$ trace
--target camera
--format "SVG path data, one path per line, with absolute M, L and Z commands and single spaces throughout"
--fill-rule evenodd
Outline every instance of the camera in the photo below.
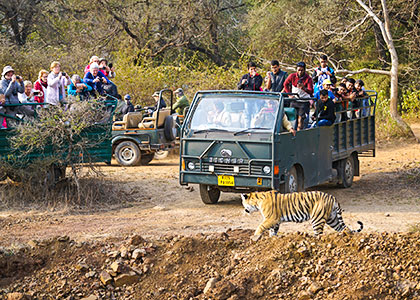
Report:
M 78 88 L 83 87 L 84 84 L 82 83 L 77 83 L 76 86 Z
M 67 76 L 66 72 L 62 72 L 62 76 Z
M 17 75 L 16 74 L 16 79 L 19 80 L 23 79 L 22 78 L 21 76 Z
M 43 94 L 42 91 L 37 91 L 39 90 L 33 92 L 34 97 L 35 96 L 39 96 L 42 97 Z
M 110 68 L 114 67 L 113 66 L 113 63 L 109 63 L 108 66 Z

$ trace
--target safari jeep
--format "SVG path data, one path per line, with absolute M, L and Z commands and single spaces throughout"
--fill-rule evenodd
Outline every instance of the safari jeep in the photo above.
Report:
M 126 166 L 142 165 L 146 165 L 153 160 L 155 153 L 161 151 L 166 151 L 175 147 L 175 140 L 177 136 L 177 131 L 176 127 L 177 117 L 171 108 L 173 104 L 173 99 L 172 90 L 166 89 L 160 91 L 157 109 L 149 117 L 145 110 L 138 111 L 129 113 L 124 116 L 122 121 L 117 121 L 113 123 L 112 132 L 113 137 L 112 139 L 113 153 L 118 164 Z M 168 108 L 160 108 L 160 100 L 166 93 L 170 95 L 170 101 L 167 100 Z
M 306 188 L 330 181 L 334 181 L 343 187 L 351 187 L 354 175 L 359 176 L 359 155 L 375 155 L 375 118 L 376 93 L 368 90 L 370 101 L 369 115 L 335 123 L 331 126 L 316 127 L 299 131 L 295 136 L 283 128 L 282 121 L 284 113 L 293 124 L 296 122 L 296 109 L 284 106 L 292 101 L 306 101 L 301 99 L 291 98 L 295 95 L 278 93 L 243 91 L 203 91 L 196 93 L 181 130 L 180 149 L 180 185 L 199 184 L 202 201 L 207 204 L 214 204 L 218 202 L 221 192 L 244 192 L 268 190 L 274 189 L 284 193 L 302 191 Z M 261 113 L 268 114 L 261 123 Z M 346 110 L 335 114 L 347 114 Z M 350 113 L 356 109 L 347 109 Z

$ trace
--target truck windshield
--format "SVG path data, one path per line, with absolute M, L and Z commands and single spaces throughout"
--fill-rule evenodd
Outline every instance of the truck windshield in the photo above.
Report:
M 236 97 L 231 95 L 227 97 L 218 96 L 206 96 L 199 99 L 198 100 L 189 123 L 189 128 L 195 133 L 207 131 L 215 131 L 218 129 L 231 132 L 250 131 L 271 131 L 274 125 L 279 105 L 278 99 L 271 97 Z

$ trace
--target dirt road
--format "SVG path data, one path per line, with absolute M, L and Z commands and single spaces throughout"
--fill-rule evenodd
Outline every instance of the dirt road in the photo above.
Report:
M 101 167 L 107 177 L 126 196 L 134 202 L 121 204 L 100 212 L 93 209 L 67 210 L 53 212 L 13 209 L 0 211 L 0 246 L 10 246 L 22 244 L 34 239 L 39 240 L 55 236 L 67 235 L 78 241 L 101 239 L 111 237 L 125 236 L 136 233 L 146 237 L 157 237 L 168 234 L 193 235 L 199 233 L 223 232 L 229 229 L 255 229 L 262 218 L 258 213 L 250 216 L 244 215 L 239 195 L 235 194 L 223 194 L 218 205 L 211 206 L 202 204 L 197 186 L 187 189 L 178 185 L 178 159 L 173 157 L 163 161 L 153 161 L 149 166 L 129 167 L 120 167 L 115 164 Z M 420 222 L 420 145 L 412 142 L 408 143 L 402 141 L 398 143 L 378 145 L 376 158 L 361 158 L 361 177 L 356 177 L 353 186 L 348 189 L 341 189 L 333 185 L 326 185 L 316 188 L 336 196 L 344 210 L 344 220 L 351 227 L 357 226 L 356 221 L 360 220 L 364 223 L 366 232 L 405 232 Z M 285 232 L 303 231 L 312 232 L 309 223 L 297 224 L 281 224 L 280 231 Z

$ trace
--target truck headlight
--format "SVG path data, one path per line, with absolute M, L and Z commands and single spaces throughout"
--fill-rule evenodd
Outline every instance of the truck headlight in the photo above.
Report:
M 271 172 L 271 168 L 269 166 L 265 166 L 263 167 L 263 171 L 265 174 L 269 174 Z
M 187 166 L 189 170 L 194 170 L 195 168 L 195 166 L 193 162 L 188 162 Z

